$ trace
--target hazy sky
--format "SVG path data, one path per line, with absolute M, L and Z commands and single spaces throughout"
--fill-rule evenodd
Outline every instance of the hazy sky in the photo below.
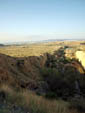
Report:
M 71 39 L 78 38 L 85 38 L 85 0 L 0 0 L 0 42 L 13 41 L 38 40 L 53 38 L 73 38 Z

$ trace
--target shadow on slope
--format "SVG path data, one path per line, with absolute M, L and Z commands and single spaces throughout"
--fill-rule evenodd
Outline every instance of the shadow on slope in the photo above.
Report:
M 47 53 L 42 56 L 36 57 L 38 56 L 32 56 L 28 57 L 20 58 L 11 57 L 6 55 L 0 54 L 0 83 L 6 83 L 14 87 L 19 88 L 24 88 L 32 90 L 36 92 L 38 93 L 36 94 L 44 95 L 52 97 L 60 98 L 64 99 L 68 99 L 68 97 L 70 97 L 81 96 L 79 95 L 85 96 L 85 71 L 79 62 L 75 59 L 69 59 L 65 57 L 65 51 L 64 53 L 65 48 L 61 48 L 57 51 L 55 51 L 53 55 Z

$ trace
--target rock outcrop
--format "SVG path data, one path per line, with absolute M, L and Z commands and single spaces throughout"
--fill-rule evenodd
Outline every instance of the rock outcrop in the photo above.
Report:
M 76 57 L 79 61 L 79 63 L 80 61 L 85 70 L 85 52 L 83 51 L 77 51 L 76 53 Z

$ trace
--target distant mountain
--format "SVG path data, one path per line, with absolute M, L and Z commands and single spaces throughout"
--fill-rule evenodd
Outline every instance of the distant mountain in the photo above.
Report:
M 41 43 L 45 43 L 59 41 L 82 41 L 83 40 L 84 42 L 85 39 L 81 38 L 83 39 L 71 39 L 67 38 L 69 39 L 53 39 L 41 40 L 27 41 L 15 42 L 11 42 L 5 43 L 5 45 L 4 44 L 0 44 L 0 48 L 1 46 L 11 46 L 9 45 L 19 46 L 27 44 L 32 44 Z
M 6 46 L 4 44 L 0 44 L 0 47 Z

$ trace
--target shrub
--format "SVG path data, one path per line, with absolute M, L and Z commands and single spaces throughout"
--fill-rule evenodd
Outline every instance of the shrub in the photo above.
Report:
M 46 93 L 45 97 L 51 99 L 57 98 L 57 95 L 53 92 L 49 92 L 47 93 Z
M 56 87 L 55 86 L 58 79 L 59 78 L 60 78 L 59 72 L 55 69 L 53 68 L 46 68 L 46 67 L 42 69 L 42 76 L 44 80 L 45 81 L 46 81 L 49 86 L 49 90 L 50 90 L 54 91 Z M 55 85 L 54 86 L 54 84 L 55 84 Z
M 64 80 L 63 76 L 54 68 L 43 68 L 42 73 L 42 74 L 44 81 L 46 81 L 49 87 L 49 89 L 46 95 L 48 97 L 53 98 L 53 96 L 57 98 L 58 97 L 63 97 L 64 95 L 64 97 L 68 95 L 68 90 L 69 92 L 68 88 L 69 90 L 68 83 L 68 82 Z
M 75 98 L 71 100 L 70 103 L 70 108 L 73 109 L 77 109 L 77 111 L 84 112 L 85 112 L 85 99 L 83 98 Z

